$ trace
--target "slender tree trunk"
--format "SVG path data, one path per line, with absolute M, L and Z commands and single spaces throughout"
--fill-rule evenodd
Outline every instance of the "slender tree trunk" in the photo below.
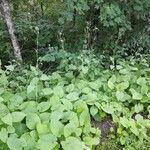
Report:
M 12 16 L 9 3 L 8 0 L 0 0 L 1 12 L 4 18 L 5 22 L 6 23 L 9 34 L 12 44 L 14 50 L 14 54 L 16 58 L 19 62 L 22 62 L 22 59 L 20 47 L 16 36 L 15 34 L 15 30 L 12 18 Z

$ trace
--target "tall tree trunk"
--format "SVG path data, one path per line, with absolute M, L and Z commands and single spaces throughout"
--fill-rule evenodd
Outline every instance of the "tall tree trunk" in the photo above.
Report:
M 14 54 L 16 58 L 19 62 L 22 62 L 22 59 L 20 47 L 16 36 L 15 34 L 15 30 L 12 18 L 12 16 L 9 3 L 8 0 L 0 0 L 1 12 L 4 18 L 5 22 L 6 23 L 9 34 L 12 44 L 14 50 Z

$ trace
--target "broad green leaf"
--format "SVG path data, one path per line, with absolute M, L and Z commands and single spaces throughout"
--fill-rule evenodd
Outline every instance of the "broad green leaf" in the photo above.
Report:
M 66 97 L 67 99 L 71 101 L 75 101 L 79 99 L 79 93 L 77 92 L 73 92 L 69 93 Z
M 4 101 L 4 100 L 1 96 L 0 99 L 0 103 Z
M 84 137 L 83 141 L 84 141 L 86 145 L 90 146 L 92 148 L 93 145 L 98 145 L 100 141 L 100 139 L 98 138 L 94 138 L 89 136 L 85 136 L 87 137 Z
M 15 131 L 14 125 L 13 123 L 13 126 L 10 126 L 10 124 L 7 128 L 8 133 L 16 133 L 14 132 L 18 133 Z M 18 130 L 18 125 L 17 128 Z
M 23 112 L 15 112 L 11 113 L 12 117 L 12 121 L 15 122 L 19 122 L 23 120 L 25 118 L 26 114 Z
M 92 92 L 92 90 L 88 87 L 86 87 L 82 89 L 82 93 L 83 93 L 87 94 Z
M 53 90 L 54 95 L 56 95 L 60 98 L 62 98 L 64 96 L 64 92 L 63 87 L 59 86 L 56 86 Z
M 28 132 L 26 133 L 24 133 L 21 137 L 20 139 L 24 139 L 26 142 L 26 147 L 25 145 L 24 150 L 34 150 L 36 145 L 35 139 L 32 138 Z
M 92 106 L 90 109 L 90 113 L 93 117 L 94 116 L 98 113 L 98 108 L 96 106 Z
M 27 114 L 26 119 L 26 126 L 30 129 L 32 130 L 35 129 L 36 126 L 39 122 L 40 124 L 40 119 L 38 115 L 34 113 L 29 113 L 31 114 Z
M 8 147 L 12 150 L 23 150 L 22 141 L 22 140 L 14 136 L 10 136 L 12 137 L 9 137 L 7 141 Z
M 142 104 L 138 103 L 140 104 L 136 104 L 134 108 L 136 113 L 138 113 L 142 111 L 143 111 L 144 108 Z
M 42 74 L 41 78 L 40 79 L 40 80 L 45 81 L 49 80 L 50 79 L 49 76 L 45 75 L 47 74 Z
M 74 84 L 71 84 L 67 86 L 66 89 L 67 92 L 72 92 L 74 89 Z
M 4 123 L 9 125 L 12 126 L 12 115 L 10 113 L 8 114 L 1 119 Z
M 39 135 L 44 134 L 46 134 L 50 132 L 50 130 L 47 124 L 42 123 L 38 123 L 36 126 L 37 131 Z
M 57 146 L 58 142 L 57 144 L 57 139 L 54 135 L 50 134 L 45 134 L 47 135 L 40 136 L 40 138 L 37 143 L 37 146 L 36 146 L 38 150 L 55 150 L 53 149 Z
M 74 137 L 69 137 L 65 140 L 67 141 L 62 141 L 61 144 L 64 150 L 83 150 L 83 146 L 82 142 L 78 139 Z
M 53 92 L 51 88 L 46 88 L 42 89 L 42 92 L 44 96 L 47 96 L 52 94 Z
M 120 120 L 121 125 L 122 125 L 126 128 L 130 127 L 130 122 L 127 118 L 123 117 L 121 117 Z
M 140 93 L 135 91 L 134 89 L 130 89 L 130 90 L 132 94 L 132 98 L 136 100 L 141 100 L 143 97 Z
M 101 107 L 103 111 L 109 114 L 113 114 L 114 113 L 114 109 L 113 106 L 106 104 L 104 106 L 104 103 Z
M 9 107 L 12 109 L 17 110 L 19 106 L 23 103 L 23 97 L 17 94 L 15 95 L 10 99 L 10 103 Z
M 6 143 L 8 137 L 8 133 L 6 129 L 5 128 L 1 128 L 0 135 L 0 140 L 5 143 Z
M 42 102 L 40 103 L 39 103 L 37 108 L 39 112 L 43 112 L 47 111 L 50 107 L 50 103 L 48 102 Z
M 60 98 L 56 95 L 53 95 L 50 99 L 50 105 L 52 106 L 57 104 L 61 104 Z
M 70 123 L 64 126 L 64 136 L 67 137 L 71 136 L 72 133 L 76 131 L 76 126 L 74 124 Z
M 38 103 L 34 101 L 27 101 L 29 102 L 25 102 L 20 105 L 19 109 L 23 111 L 23 112 L 27 114 L 32 113 L 36 113 L 37 111 L 37 109 Z
M 68 110 L 72 110 L 73 108 L 73 107 L 72 103 L 68 100 L 67 99 L 63 99 L 61 100 L 64 105 L 67 111 Z
M 146 81 L 144 77 L 141 77 L 137 79 L 137 85 L 138 83 L 141 87 L 143 84 L 146 84 Z
M 143 94 L 147 94 L 149 89 L 147 85 L 145 84 L 144 83 L 141 87 L 141 93 Z
M 110 89 L 114 89 L 114 85 L 115 87 L 114 83 L 116 82 L 116 76 L 114 74 L 108 81 L 108 86 Z
M 4 92 L 5 91 L 4 88 L 0 88 L 0 94 L 1 96 Z
M 126 100 L 124 92 L 120 91 L 117 91 L 116 93 L 116 97 L 119 101 L 123 101 L 122 102 Z
M 27 88 L 27 94 L 29 94 L 34 91 L 36 87 L 34 86 L 36 85 L 29 85 Z
M 8 114 L 9 113 L 9 109 L 6 107 L 7 106 L 2 103 L 0 103 L 0 118 L 1 118 Z
M 116 87 L 118 91 L 121 91 L 127 89 L 129 86 L 129 82 L 127 81 L 125 82 L 119 83 Z
M 50 124 L 51 130 L 54 136 L 55 135 L 57 137 L 61 137 L 61 136 L 63 133 L 64 126 L 60 121 L 53 119 L 52 118 Z
M 49 123 L 50 119 L 50 113 L 46 112 L 42 113 L 39 115 L 39 116 L 42 123 Z
M 81 126 L 88 124 L 90 121 L 90 116 L 88 111 L 84 110 L 81 114 L 79 118 L 80 123 L 80 127 Z

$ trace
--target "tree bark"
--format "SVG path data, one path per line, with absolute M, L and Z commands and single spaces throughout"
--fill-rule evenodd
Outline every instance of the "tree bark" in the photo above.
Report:
M 16 58 L 19 62 L 22 62 L 21 50 L 16 36 L 15 34 L 15 30 L 12 18 L 12 16 L 9 3 L 8 0 L 0 0 L 1 12 L 2 14 L 7 27 L 9 34 L 12 44 L 14 50 L 14 54 Z

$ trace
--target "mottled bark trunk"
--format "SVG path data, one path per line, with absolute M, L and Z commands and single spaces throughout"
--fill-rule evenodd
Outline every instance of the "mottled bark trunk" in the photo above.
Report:
M 16 58 L 19 62 L 22 62 L 22 59 L 20 47 L 16 36 L 15 34 L 15 30 L 12 18 L 12 16 L 9 3 L 8 0 L 0 0 L 1 12 L 4 18 L 5 22 L 6 23 L 9 34 L 12 44 L 14 50 L 14 54 Z

